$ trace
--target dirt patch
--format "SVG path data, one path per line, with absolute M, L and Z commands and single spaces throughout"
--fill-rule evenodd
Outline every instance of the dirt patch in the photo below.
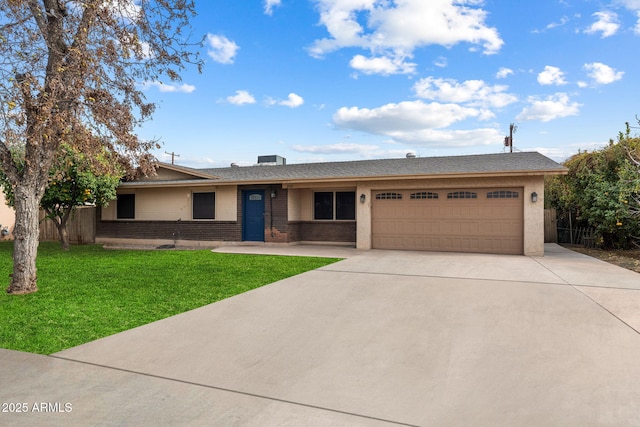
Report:
M 562 245 L 570 249 L 585 254 L 636 272 L 640 273 L 640 250 L 605 250 L 589 248 L 573 245 Z

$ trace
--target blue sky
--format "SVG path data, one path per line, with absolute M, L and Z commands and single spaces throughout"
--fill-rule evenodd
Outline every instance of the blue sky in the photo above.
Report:
M 510 123 L 515 123 L 514 149 L 524 151 L 538 151 L 560 162 L 580 150 L 591 150 L 608 142 L 640 113 L 639 99 L 638 47 L 640 40 L 640 0 L 563 1 L 435 0 L 195 0 L 198 16 L 193 20 L 194 38 L 206 37 L 200 54 L 206 61 L 202 75 L 189 68 L 180 83 L 145 82 L 145 96 L 159 105 L 153 119 L 138 130 L 141 138 L 160 138 L 164 146 L 154 154 L 162 161 L 171 161 L 165 151 L 180 154 L 175 163 L 196 168 L 255 164 L 258 155 L 280 154 L 290 163 L 404 157 L 409 151 L 423 157 L 503 152 Z

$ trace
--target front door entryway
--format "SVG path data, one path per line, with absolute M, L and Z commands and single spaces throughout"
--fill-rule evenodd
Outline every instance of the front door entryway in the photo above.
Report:
M 264 234 L 265 194 L 264 190 L 245 190 L 243 198 L 243 241 L 259 241 L 263 242 L 265 238 Z

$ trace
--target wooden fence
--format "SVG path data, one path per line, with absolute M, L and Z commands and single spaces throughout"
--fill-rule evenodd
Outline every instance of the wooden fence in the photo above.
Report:
M 82 207 L 76 209 L 69 220 L 68 225 L 68 230 L 70 243 L 77 244 L 88 244 L 95 243 L 96 223 L 96 211 L 95 207 Z M 40 216 L 41 220 L 40 225 L 40 241 L 54 241 L 59 240 L 58 231 L 53 221 L 44 218 L 44 213 L 41 212 Z
M 544 214 L 544 243 L 558 243 L 557 222 L 557 214 L 555 209 L 545 209 Z
M 580 227 L 566 228 L 560 227 L 562 228 L 557 228 L 562 235 L 562 243 L 566 243 L 579 245 L 583 245 L 586 247 L 595 247 L 595 232 L 594 228 L 590 227 Z

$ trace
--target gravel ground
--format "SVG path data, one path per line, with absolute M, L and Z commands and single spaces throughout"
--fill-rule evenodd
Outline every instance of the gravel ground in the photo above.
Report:
M 575 245 L 562 245 L 570 249 L 602 260 L 628 269 L 640 273 L 640 249 L 632 250 L 607 250 L 587 248 Z

